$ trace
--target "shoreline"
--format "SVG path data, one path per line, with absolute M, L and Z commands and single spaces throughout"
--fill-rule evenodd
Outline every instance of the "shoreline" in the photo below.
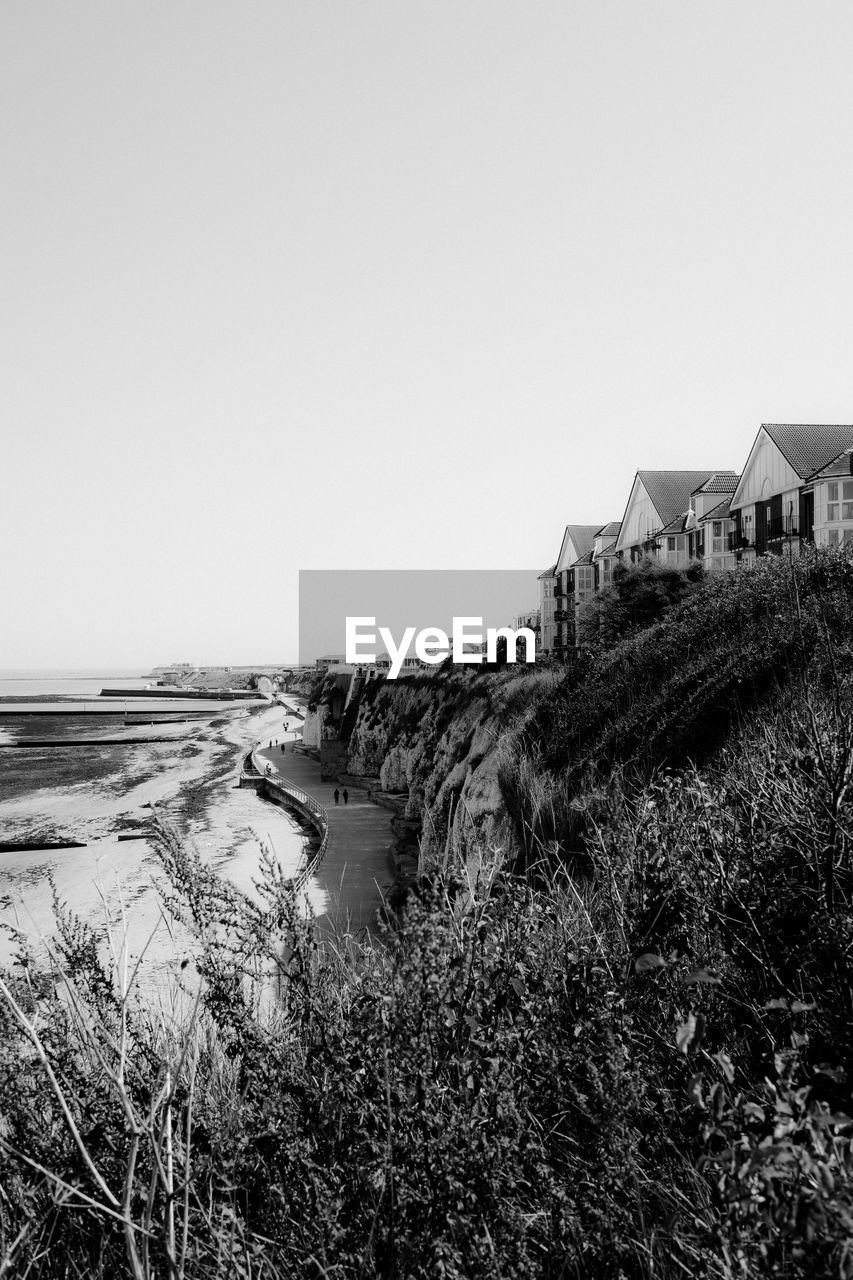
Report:
M 282 806 L 260 804 L 254 794 L 238 789 L 239 769 L 246 750 L 269 738 L 295 710 L 276 701 L 248 711 L 217 707 L 217 714 L 201 726 L 174 726 L 172 738 L 117 753 L 123 742 L 92 743 L 93 753 L 108 753 L 85 778 L 56 785 L 57 762 L 66 758 L 63 747 L 47 750 L 39 760 L 38 749 L 21 748 L 22 758 L 35 767 L 30 786 L 0 802 L 0 819 L 9 841 L 67 840 L 77 847 L 47 850 L 18 848 L 0 853 L 0 925 L 0 960 L 8 960 L 16 948 L 15 935 L 37 946 L 54 931 L 53 892 L 105 939 L 109 920 L 122 929 L 129 953 L 138 957 L 147 947 L 146 984 L 162 971 L 174 971 L 192 952 L 191 940 L 164 919 L 160 901 L 162 874 L 154 845 L 145 830 L 154 816 L 166 822 L 182 840 L 191 840 L 207 864 L 246 895 L 255 898 L 261 846 L 267 844 L 286 875 L 303 864 L 306 834 Z M 13 747 L 3 758 L 15 757 Z

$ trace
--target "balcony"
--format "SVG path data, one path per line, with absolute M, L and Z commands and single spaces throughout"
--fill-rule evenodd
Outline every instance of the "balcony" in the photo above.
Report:
M 770 520 L 767 527 L 767 536 L 768 540 L 780 539 L 798 536 L 798 530 L 793 526 L 791 521 L 781 517 L 777 517 Z
M 754 541 L 747 537 L 742 535 L 738 536 L 737 531 L 730 531 L 727 536 L 728 551 L 739 551 L 754 547 Z

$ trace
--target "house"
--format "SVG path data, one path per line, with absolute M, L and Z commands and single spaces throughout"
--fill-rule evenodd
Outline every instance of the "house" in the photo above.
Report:
M 838 546 L 853 542 L 853 448 L 846 448 L 831 462 L 814 474 L 803 488 L 803 496 L 810 495 L 814 514 L 813 533 L 815 543 L 820 546 Z
M 708 510 L 701 516 L 697 516 L 694 537 L 695 555 L 700 558 L 708 572 L 719 572 L 736 567 L 736 557 L 732 549 L 734 521 L 730 513 L 730 494 Z
M 621 527 L 621 522 L 614 521 L 607 524 L 597 531 L 593 541 L 593 562 L 595 570 L 595 585 L 597 591 L 611 584 L 613 571 L 619 559 L 616 553 L 616 543 Z
M 731 545 L 730 535 L 735 527 L 730 510 L 730 501 L 740 479 L 739 474 L 732 472 L 717 472 L 691 493 L 691 502 L 695 517 L 689 549 L 691 557 L 701 559 L 707 571 L 718 572 L 735 567 L 736 561 Z
M 576 645 L 576 625 L 578 609 L 595 593 L 595 570 L 592 561 L 592 553 L 596 535 L 603 526 L 599 525 L 566 525 L 555 569 L 556 578 L 554 619 L 555 623 L 554 652 L 559 656 L 567 657 L 574 653 Z
M 729 504 L 733 520 L 732 549 L 738 562 L 749 562 L 760 554 L 799 550 L 800 543 L 814 541 L 818 514 L 822 539 L 828 542 L 831 530 L 843 537 L 844 478 L 840 471 L 835 475 L 824 474 L 833 464 L 843 470 L 842 455 L 853 446 L 853 426 L 833 424 L 762 424 L 751 449 L 742 475 Z M 816 512 L 816 498 L 823 506 Z
M 616 542 L 616 554 L 633 563 L 650 554 L 675 567 L 686 567 L 695 547 L 695 510 L 692 499 L 694 493 L 717 476 L 736 476 L 731 472 L 707 469 L 700 471 L 637 471 Z
M 339 655 L 324 655 L 316 659 L 316 670 L 327 672 L 333 667 L 346 663 L 345 655 L 341 654 Z
M 540 619 L 539 650 L 543 653 L 552 653 L 555 647 L 556 627 L 554 616 L 556 604 L 555 593 L 558 582 L 556 571 L 556 565 L 552 565 L 537 577 L 540 584 Z
M 517 631 L 522 628 L 527 628 L 533 631 L 536 637 L 537 647 L 538 651 L 540 648 L 540 637 L 541 633 L 540 616 L 539 608 L 519 614 L 514 617 L 512 623 L 512 629 Z

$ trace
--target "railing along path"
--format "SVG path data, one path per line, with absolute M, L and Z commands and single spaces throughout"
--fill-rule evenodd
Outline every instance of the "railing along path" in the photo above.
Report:
M 278 792 L 285 801 L 291 801 L 318 820 L 315 825 L 321 834 L 320 844 L 305 864 L 288 882 L 295 893 L 300 892 L 315 873 L 325 857 L 329 844 L 330 835 L 328 814 L 325 808 L 312 796 L 282 774 L 272 762 L 260 761 L 256 756 L 256 748 L 251 753 L 251 771 L 247 766 L 250 760 L 245 758 L 241 770 L 241 777 L 250 777 L 254 780 L 260 779 L 273 790 Z

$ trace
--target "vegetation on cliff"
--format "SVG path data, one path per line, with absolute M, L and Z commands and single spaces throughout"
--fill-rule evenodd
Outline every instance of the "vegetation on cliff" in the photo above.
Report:
M 104 962 L 97 939 L 61 913 L 54 974 L 39 975 L 29 956 L 5 976 L 0 1029 L 0 1255 L 10 1276 L 463 1277 L 853 1277 L 853 707 L 853 563 L 833 553 L 709 581 L 647 631 L 539 686 L 532 713 L 507 716 L 514 729 L 500 778 L 518 835 L 518 859 L 459 860 L 425 878 L 400 919 L 371 941 L 323 951 L 269 864 L 263 913 L 246 906 L 182 849 L 163 844 L 176 909 L 206 938 L 195 1009 L 183 1022 L 154 1015 L 129 999 L 120 967 Z M 266 966 L 277 973 L 277 1000 L 263 1012 L 255 975 Z M 498 697 L 511 698 L 511 676 L 493 676 Z

